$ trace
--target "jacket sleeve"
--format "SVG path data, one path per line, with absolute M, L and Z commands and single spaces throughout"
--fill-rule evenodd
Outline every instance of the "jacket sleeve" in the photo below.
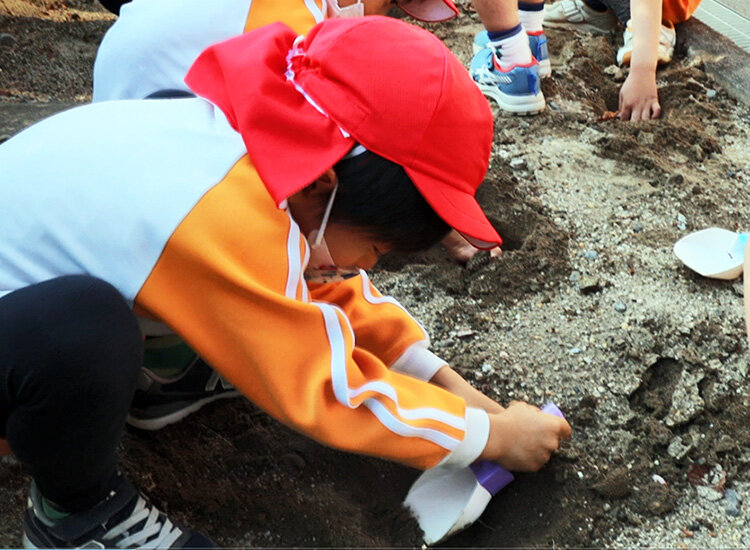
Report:
M 448 363 L 429 351 L 430 339 L 424 327 L 414 319 L 400 303 L 392 297 L 382 295 L 374 286 L 364 271 L 360 271 L 360 275 L 341 281 L 311 286 L 311 299 L 336 304 L 345 312 L 355 333 L 357 346 L 369 351 L 382 360 L 391 370 L 429 381 L 439 369 Z
M 464 467 L 475 460 L 485 446 L 490 425 L 486 412 L 466 407 L 464 400 L 430 383 L 389 370 L 374 353 L 357 345 L 352 325 L 345 311 L 335 305 L 308 301 L 308 290 L 301 275 L 306 246 L 297 226 L 286 211 L 276 207 L 245 156 L 227 176 L 200 200 L 173 233 L 151 273 L 136 297 L 136 311 L 166 323 L 247 397 L 285 424 L 329 446 L 397 461 L 424 469 L 440 463 Z

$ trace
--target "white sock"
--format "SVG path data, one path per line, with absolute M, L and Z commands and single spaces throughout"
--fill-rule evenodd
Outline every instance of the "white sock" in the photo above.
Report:
M 543 24 L 545 9 L 534 11 L 526 11 L 519 9 L 518 13 L 522 26 L 527 33 L 535 32 L 539 32 L 543 30 Z
M 499 64 L 502 69 L 506 70 L 518 65 L 528 65 L 533 60 L 526 33 L 522 30 L 509 37 L 495 41 L 489 42 L 496 49 Z

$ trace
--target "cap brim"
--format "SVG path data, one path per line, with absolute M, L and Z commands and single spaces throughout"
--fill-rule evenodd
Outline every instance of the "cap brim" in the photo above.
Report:
M 417 188 L 437 214 L 450 226 L 457 231 L 476 248 L 487 250 L 502 245 L 503 241 L 473 196 L 454 187 L 443 185 L 437 186 L 424 174 L 405 167 L 406 172 Z
M 398 5 L 404 12 L 413 17 L 422 21 L 429 22 L 438 22 L 450 20 L 459 14 L 459 10 L 451 0 L 398 0 Z

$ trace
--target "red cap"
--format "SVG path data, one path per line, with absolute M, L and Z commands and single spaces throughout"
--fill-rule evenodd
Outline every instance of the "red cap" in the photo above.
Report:
M 387 17 L 372 16 L 363 18 L 331 19 L 316 25 L 306 37 L 297 37 L 293 31 L 279 22 L 209 47 L 199 56 L 186 77 L 186 83 L 195 93 L 220 107 L 233 127 L 240 132 L 257 171 L 277 205 L 311 183 L 342 158 L 357 141 L 371 151 L 402 166 L 425 199 L 444 221 L 480 248 L 491 248 L 503 242 L 473 198 L 487 171 L 493 134 L 493 120 L 489 105 L 459 60 L 432 33 Z
M 417 19 L 428 22 L 436 22 L 445 21 L 454 18 L 459 14 L 459 10 L 451 0 L 397 0 L 398 6 L 409 15 Z

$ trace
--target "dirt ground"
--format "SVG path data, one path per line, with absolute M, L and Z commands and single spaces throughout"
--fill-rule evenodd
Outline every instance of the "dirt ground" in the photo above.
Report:
M 539 116 L 525 119 L 498 114 L 492 164 L 479 198 L 506 242 L 504 255 L 495 261 L 483 253 L 464 266 L 452 264 L 440 248 L 419 256 L 387 259 L 372 276 L 381 290 L 398 298 L 431 332 L 434 350 L 483 391 L 503 402 L 520 398 L 539 404 L 553 399 L 567 414 L 576 435 L 539 474 L 522 475 L 494 499 L 479 522 L 444 545 L 459 547 L 641 546 L 704 547 L 750 546 L 750 517 L 740 498 L 750 498 L 750 387 L 742 311 L 742 283 L 706 280 L 683 268 L 670 249 L 686 233 L 711 226 L 747 230 L 750 225 L 750 114 L 704 74 L 701 59 L 689 58 L 679 44 L 674 62 L 657 74 L 664 115 L 660 121 L 632 123 L 600 120 L 607 110 L 615 110 L 623 73 L 613 65 L 621 34 L 597 37 L 562 31 L 548 33 L 554 74 L 542 84 L 549 108 Z M 121 448 L 122 466 L 129 476 L 168 513 L 228 546 L 420 547 L 420 531 L 400 503 L 418 472 L 378 460 L 331 451 L 291 432 L 242 400 L 219 403 L 161 432 L 127 431 Z M 90 98 L 92 64 L 99 39 L 113 21 L 93 0 L 0 0 L 0 142 L 39 118 Z M 14 459 L 0 460 L 0 546 L 20 546 L 21 519 L 29 480 Z M 464 3 L 458 20 L 431 28 L 468 64 L 473 36 L 482 26 Z

